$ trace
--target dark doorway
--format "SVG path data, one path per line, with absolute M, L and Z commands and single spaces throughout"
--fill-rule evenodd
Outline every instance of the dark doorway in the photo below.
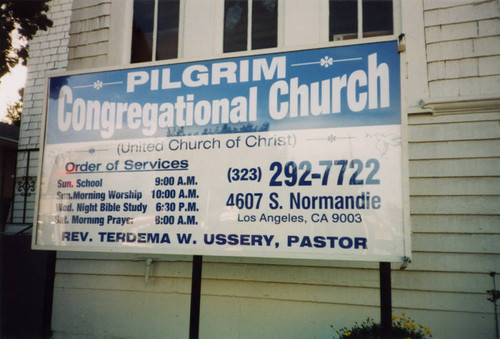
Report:
M 55 265 L 55 252 L 31 250 L 31 235 L 15 234 L 0 234 L 0 289 L 1 321 L 0 328 L 1 338 L 50 338 L 50 326 Z

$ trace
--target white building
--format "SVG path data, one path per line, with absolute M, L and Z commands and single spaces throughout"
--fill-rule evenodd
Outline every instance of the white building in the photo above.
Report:
M 161 14 L 150 34 L 141 23 L 150 23 L 155 11 L 143 3 L 135 7 L 137 26 L 146 32 L 142 37 L 133 32 L 134 0 L 53 0 L 48 14 L 55 24 L 46 32 L 39 32 L 31 44 L 19 148 L 39 148 L 47 76 L 64 72 L 129 67 L 133 59 L 155 64 L 152 55 L 137 54 L 130 51 L 144 51 L 145 40 L 151 38 L 159 59 L 174 63 L 332 46 L 341 46 L 398 39 L 401 33 L 401 91 L 403 115 L 407 121 L 408 139 L 403 148 L 409 161 L 404 168 L 409 178 L 409 209 L 411 232 L 412 261 L 403 271 L 398 263 L 392 263 L 392 302 L 394 315 L 405 314 L 431 329 L 434 338 L 495 338 L 496 328 L 494 306 L 487 291 L 493 289 L 492 272 L 500 272 L 500 3 L 496 0 L 415 0 L 367 1 L 363 16 L 355 2 L 316 0 L 276 0 L 267 20 L 259 20 L 264 7 L 251 7 L 250 14 L 257 18 L 241 25 L 242 33 L 224 32 L 224 19 L 236 1 L 212 0 L 169 1 L 168 21 Z M 354 261 L 302 260 L 204 256 L 201 296 L 200 338 L 331 338 L 337 334 L 332 328 L 348 327 L 369 317 L 380 320 L 378 263 Z M 189 330 L 192 256 L 58 251 L 57 256 L 53 301 L 52 328 L 55 338 L 79 337 L 158 338 L 187 338 Z M 19 195 L 13 219 L 22 218 L 24 205 Z M 39 156 L 31 155 L 30 175 L 36 176 Z M 154 259 L 148 283 L 144 282 L 148 257 Z M 26 158 L 18 160 L 18 175 L 26 174 Z M 28 203 L 27 217 L 33 218 L 35 201 L 33 196 Z M 266 35 L 251 26 L 265 28 Z M 241 42 L 244 35 L 249 37 L 247 44 Z M 165 26 L 166 22 L 173 22 L 174 28 Z

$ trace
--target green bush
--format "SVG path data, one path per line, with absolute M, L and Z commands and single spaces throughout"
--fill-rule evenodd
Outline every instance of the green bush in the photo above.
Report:
M 424 339 L 432 337 L 430 329 L 424 326 L 419 323 L 415 323 L 415 321 L 403 313 L 402 317 L 398 316 L 392 316 L 392 330 L 390 336 L 391 339 Z M 336 331 L 340 339 L 377 339 L 382 338 L 381 323 L 375 323 L 371 317 L 368 317 L 365 321 L 360 324 L 356 322 L 352 328 L 342 328 Z

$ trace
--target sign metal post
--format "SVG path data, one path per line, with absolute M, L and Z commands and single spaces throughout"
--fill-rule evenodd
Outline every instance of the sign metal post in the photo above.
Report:
M 379 262 L 380 286 L 380 300 L 381 322 L 381 326 L 383 338 L 389 338 L 392 327 L 392 309 L 391 274 L 391 270 L 390 263 L 386 262 Z
M 202 265 L 203 257 L 198 255 L 193 256 L 192 279 L 191 301 L 190 318 L 190 322 L 189 339 L 197 339 L 199 336 L 200 305 L 201 299 L 201 292 L 202 270 Z

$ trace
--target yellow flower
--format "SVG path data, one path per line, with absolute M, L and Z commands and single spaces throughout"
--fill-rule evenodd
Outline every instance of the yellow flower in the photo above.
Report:
M 349 336 L 353 333 L 350 331 L 347 332 L 343 335 L 348 336 Z
M 425 328 L 424 330 L 426 334 L 431 335 L 432 335 L 432 334 L 429 328 Z

